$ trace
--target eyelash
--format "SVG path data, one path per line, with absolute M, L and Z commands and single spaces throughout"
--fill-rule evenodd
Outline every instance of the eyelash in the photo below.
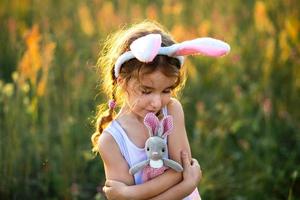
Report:
M 148 91 L 144 90 L 143 89 L 142 94 L 151 94 L 152 91 Z M 164 94 L 168 94 L 171 93 L 171 90 L 166 90 L 168 91 L 163 91 Z

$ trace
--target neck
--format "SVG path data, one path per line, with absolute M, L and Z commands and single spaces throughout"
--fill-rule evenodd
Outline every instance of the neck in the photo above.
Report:
M 141 117 L 133 113 L 130 108 L 127 104 L 123 104 L 123 105 L 120 110 L 117 116 L 123 116 L 123 117 L 125 116 L 133 120 L 139 121 L 138 122 L 143 124 L 144 123 L 144 119 Z

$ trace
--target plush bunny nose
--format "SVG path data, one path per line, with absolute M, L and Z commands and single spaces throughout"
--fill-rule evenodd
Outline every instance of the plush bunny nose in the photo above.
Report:
M 152 152 L 152 159 L 154 160 L 161 159 L 159 157 L 159 153 L 157 152 Z

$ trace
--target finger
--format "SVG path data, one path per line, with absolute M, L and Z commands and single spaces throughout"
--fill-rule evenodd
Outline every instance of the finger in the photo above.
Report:
M 105 185 L 102 189 L 104 193 L 107 198 L 110 196 L 111 191 L 111 187 L 106 187 Z
M 191 161 L 191 165 L 199 165 L 198 161 L 196 159 L 192 158 Z
M 201 167 L 199 163 L 196 159 L 192 158 L 191 164 L 192 166 L 196 166 L 199 167 L 200 171 L 201 169 Z
M 190 164 L 190 160 L 186 151 L 182 151 L 181 153 L 181 157 L 183 166 L 183 168 L 187 168 Z
M 103 192 L 106 193 L 108 188 L 109 187 L 104 186 L 102 189 Z
M 113 180 L 106 180 L 105 185 L 105 186 L 110 187 L 113 185 Z

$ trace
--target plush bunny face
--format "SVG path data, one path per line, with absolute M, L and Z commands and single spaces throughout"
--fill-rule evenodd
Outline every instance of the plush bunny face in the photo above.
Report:
M 145 150 L 148 158 L 149 158 L 152 160 L 157 160 L 161 159 L 167 155 L 167 146 L 163 138 L 156 136 L 154 136 L 147 139 L 145 146 Z

